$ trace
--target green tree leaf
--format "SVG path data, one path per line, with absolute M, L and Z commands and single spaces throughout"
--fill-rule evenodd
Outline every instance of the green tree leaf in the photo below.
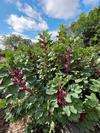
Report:
M 75 98 L 79 98 L 78 94 L 74 92 L 75 93 L 71 93 L 71 96 Z
M 57 90 L 51 89 L 47 89 L 46 92 L 46 94 L 51 95 L 53 95 L 57 93 Z
M 68 103 L 71 103 L 72 102 L 71 95 L 69 94 L 65 97 L 65 101 Z
M 71 115 L 70 106 L 65 106 L 63 109 L 64 113 L 67 114 L 68 117 Z
M 77 114 L 77 111 L 73 105 L 71 106 L 70 107 L 70 111 L 75 114 Z

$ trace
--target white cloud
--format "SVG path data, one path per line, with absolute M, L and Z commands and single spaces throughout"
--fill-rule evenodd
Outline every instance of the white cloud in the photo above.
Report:
M 15 0 L 17 1 L 13 0 L 9 0 L 9 2 L 13 2 L 15 1 L 16 7 L 17 5 L 18 10 L 22 13 L 24 13 L 24 14 L 23 16 L 19 16 L 14 14 L 11 14 L 8 19 L 7 22 L 14 31 L 17 32 L 21 33 L 25 31 L 34 30 L 40 31 L 42 30 L 46 30 L 48 27 L 47 23 L 42 17 L 39 12 L 35 11 L 37 10 L 35 9 L 28 4 L 26 3 L 22 3 L 18 0 Z
M 37 43 L 39 38 L 39 35 L 37 35 L 32 39 L 31 39 L 33 43 Z
M 83 4 L 86 5 L 93 5 L 98 3 L 99 1 L 100 3 L 100 0 L 83 0 Z
M 26 3 L 21 3 L 20 0 L 6 0 L 10 3 L 15 3 L 19 11 L 23 13 L 27 16 L 32 18 L 39 19 L 41 18 L 41 14 L 40 16 L 39 12 L 35 11 L 37 10 L 33 8 L 33 7 Z
M 29 18 L 30 17 L 18 16 L 13 14 L 11 15 L 10 16 L 7 21 L 7 23 L 11 26 L 9 27 L 13 27 L 11 28 L 16 32 L 20 32 L 21 33 L 25 31 L 34 30 L 35 30 L 39 31 L 44 30 L 48 28 L 46 21 L 42 20 L 42 21 L 37 22 L 33 19 Z
M 80 0 L 40 0 L 40 1 L 42 4 L 44 12 L 51 17 L 56 18 L 64 19 L 68 19 L 72 18 L 76 16 L 80 13 Z
M 40 15 L 31 7 L 31 6 L 26 3 L 25 3 L 22 8 L 21 11 L 23 11 L 27 16 L 35 18 L 33 17 L 38 16 Z
M 18 32 L 13 32 L 9 35 L 16 35 L 21 36 L 21 37 L 26 39 L 27 37 L 28 39 L 28 36 Z
M 39 12 L 36 11 L 36 9 L 32 8 L 29 4 L 25 3 L 23 4 L 19 2 L 17 2 L 17 6 L 20 12 L 23 12 L 26 16 L 36 19 L 42 20 L 42 18 Z

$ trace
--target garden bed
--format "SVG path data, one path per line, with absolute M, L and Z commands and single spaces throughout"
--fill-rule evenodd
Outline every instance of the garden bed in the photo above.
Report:
M 25 130 L 27 126 L 27 123 L 31 122 L 30 121 L 30 119 L 29 118 L 25 118 L 21 120 L 14 123 L 7 123 L 4 118 L 5 116 L 5 114 L 3 110 L 0 110 L 0 133 L 25 133 Z M 75 123 L 67 123 L 66 125 L 62 125 L 62 124 L 57 125 L 56 129 L 56 133 L 81 133 L 79 129 Z M 44 127 L 40 126 L 42 127 L 37 127 L 37 129 L 33 130 L 31 133 L 42 133 L 42 128 Z M 95 131 L 95 132 L 90 131 L 90 133 L 100 133 L 100 129 L 98 126 Z M 34 129 L 34 127 L 32 128 Z

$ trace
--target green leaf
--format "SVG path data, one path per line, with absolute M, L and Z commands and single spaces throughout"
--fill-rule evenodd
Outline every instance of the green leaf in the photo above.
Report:
M 93 93 L 89 96 L 87 96 L 87 98 L 93 101 L 98 101 L 98 100 L 95 94 Z
M 58 108 L 58 105 L 57 100 L 52 100 L 51 102 L 51 106 L 55 108 Z
M 14 85 L 12 85 L 8 87 L 8 91 L 9 93 L 14 95 L 18 94 L 18 87 Z
M 7 71 L 1 70 L 0 68 L 0 78 L 6 77 L 7 75 Z
M 35 116 L 36 120 L 39 120 L 43 115 L 43 111 L 41 110 L 37 110 L 37 113 L 36 111 Z
M 75 83 L 79 83 L 83 81 L 83 79 L 77 79 L 76 78 Z
M 4 90 L 5 88 L 5 86 L 0 86 L 0 91 Z
M 0 108 L 3 109 L 6 107 L 6 100 L 4 99 L 0 99 Z
M 50 103 L 50 109 L 49 109 L 51 113 L 52 111 L 53 113 L 54 109 L 59 107 L 57 103 L 57 100 L 52 100 Z
M 71 95 L 69 94 L 65 97 L 65 101 L 68 103 L 71 103 L 72 102 L 71 97 Z
M 57 93 L 57 90 L 51 89 L 47 89 L 46 92 L 46 94 L 51 95 L 53 95 Z
M 74 121 L 75 122 L 79 122 L 80 114 L 76 113 L 78 114 L 71 114 L 71 117 L 70 115 L 69 120 L 73 122 Z
M 70 107 L 70 111 L 75 114 L 77 114 L 77 111 L 73 105 L 71 106 Z
M 3 81 L 2 86 L 3 86 L 7 87 L 13 84 L 11 81 L 9 77 L 5 77 L 4 79 L 3 77 Z
M 97 112 L 100 112 L 100 106 L 99 106 L 95 108 L 99 111 Z
M 68 118 L 71 114 L 70 109 L 70 106 L 65 106 L 63 109 L 64 113 L 67 114 Z
M 80 94 L 82 91 L 82 89 L 78 88 L 76 90 L 75 88 L 75 93 Z
M 94 92 L 98 92 L 99 94 L 100 90 L 100 79 L 96 80 L 92 79 L 91 82 L 92 80 L 92 86 L 89 88 Z
M 98 106 L 98 100 L 95 94 L 93 93 L 89 96 L 85 96 L 88 98 L 85 100 L 85 104 L 88 106 L 93 108 Z
M 79 98 L 78 94 L 76 93 L 71 93 L 71 96 L 75 98 Z

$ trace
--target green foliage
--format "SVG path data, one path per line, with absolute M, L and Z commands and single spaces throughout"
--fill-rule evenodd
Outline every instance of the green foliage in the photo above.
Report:
M 93 79 L 91 80 L 92 82 L 91 90 L 94 92 L 100 92 L 100 79 L 97 80 Z

